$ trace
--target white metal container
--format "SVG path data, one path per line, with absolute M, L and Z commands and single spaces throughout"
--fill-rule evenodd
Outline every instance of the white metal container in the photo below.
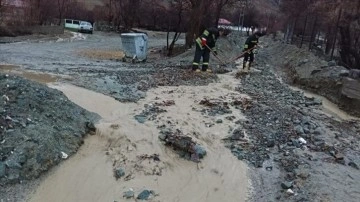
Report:
M 130 57 L 135 58 L 141 61 L 145 61 L 147 57 L 147 56 L 148 36 L 146 34 L 142 33 L 123 33 L 122 35 L 121 33 L 121 38 L 123 49 L 125 53 L 126 57 Z

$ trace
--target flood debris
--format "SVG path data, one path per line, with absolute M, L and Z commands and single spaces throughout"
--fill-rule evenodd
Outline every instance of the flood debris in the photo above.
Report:
M 155 102 L 155 105 L 158 106 L 170 106 L 175 105 L 175 101 L 173 100 L 164 100 L 166 101 L 159 102 Z
M 146 154 L 144 154 L 137 157 L 141 160 L 147 160 L 145 159 L 156 161 L 160 161 L 160 159 L 159 154 L 154 154 L 150 155 Z
M 162 113 L 167 112 L 167 110 L 160 108 L 159 105 L 153 104 L 145 104 L 145 109 L 139 114 L 134 116 L 135 119 L 140 123 L 145 123 L 147 120 L 151 120 L 149 121 L 155 120 L 158 115 L 158 114 Z
M 198 144 L 189 136 L 184 135 L 178 128 L 175 132 L 169 131 L 164 132 L 164 129 L 158 138 L 164 141 L 166 146 L 170 147 L 173 149 L 183 157 L 189 160 L 196 162 L 200 162 L 200 159 L 204 158 L 205 154 L 206 156 L 206 151 L 202 146 Z

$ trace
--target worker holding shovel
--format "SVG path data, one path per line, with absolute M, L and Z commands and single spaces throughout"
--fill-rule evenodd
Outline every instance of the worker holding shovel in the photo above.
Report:
M 243 68 L 245 71 L 250 70 L 251 65 L 254 61 L 254 51 L 258 43 L 258 40 L 260 36 L 262 36 L 263 35 L 259 32 L 255 32 L 254 34 L 248 37 L 245 43 L 243 51 L 244 52 Z M 249 62 L 248 67 L 248 69 L 246 69 L 246 65 L 248 61 Z
M 212 72 L 210 71 L 212 70 L 208 69 L 210 56 L 210 52 L 212 52 L 216 55 L 217 53 L 215 48 L 216 40 L 225 33 L 223 28 L 207 28 L 209 29 L 205 29 L 201 36 L 196 39 L 196 47 L 195 54 L 193 62 L 192 70 L 197 72 L 201 72 L 200 71 L 199 67 L 201 58 L 203 59 L 202 67 L 202 71 Z

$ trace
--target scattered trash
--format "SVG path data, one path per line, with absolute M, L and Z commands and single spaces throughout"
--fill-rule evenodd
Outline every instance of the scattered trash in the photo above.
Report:
M 294 193 L 294 191 L 290 189 L 287 189 L 286 193 L 290 194 L 291 195 L 295 194 Z
M 269 166 L 267 167 L 266 168 L 267 171 L 272 171 L 273 169 L 273 167 L 271 166 Z
M 61 152 L 61 158 L 63 159 L 67 159 L 68 158 L 68 154 L 64 153 L 66 152 Z
M 1 96 L 8 102 L 10 100 L 8 96 L 6 95 Z
M 301 137 L 298 139 L 301 144 L 307 144 L 307 141 L 303 138 Z

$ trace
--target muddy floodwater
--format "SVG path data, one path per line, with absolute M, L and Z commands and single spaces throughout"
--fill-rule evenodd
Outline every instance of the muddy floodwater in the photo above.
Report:
M 245 201 L 249 188 L 249 180 L 247 176 L 247 166 L 230 153 L 223 145 L 220 140 L 227 133 L 223 132 L 225 126 L 209 129 L 202 123 L 202 116 L 192 112 L 190 106 L 194 104 L 194 96 L 200 98 L 210 92 L 204 87 L 162 87 L 150 91 L 147 98 L 136 104 L 134 103 L 124 104 L 104 95 L 81 88 L 65 84 L 50 84 L 50 87 L 60 90 L 72 101 L 88 110 L 100 114 L 103 119 L 97 126 L 98 130 L 96 134 L 85 139 L 85 143 L 77 154 L 53 170 L 37 189 L 30 201 L 108 201 L 121 200 L 123 192 L 131 188 L 137 193 L 144 189 L 152 189 L 158 194 L 153 201 L 191 201 L 195 202 L 202 201 Z M 140 110 L 144 104 L 152 101 L 164 91 L 172 91 L 176 93 L 164 96 L 178 103 L 170 109 L 164 117 L 169 116 L 175 117 L 188 131 L 200 131 L 202 136 L 197 140 L 204 144 L 208 152 L 204 160 L 198 164 L 181 158 L 163 145 L 158 139 L 157 125 L 152 123 L 140 124 L 134 118 L 135 112 Z M 133 172 L 133 179 L 126 181 L 120 179 L 116 181 L 113 174 L 112 158 L 121 158 L 115 155 L 106 155 L 108 150 L 118 150 L 126 154 L 126 158 L 135 160 L 137 155 L 157 153 L 162 161 L 161 170 L 161 175 L 145 175 L 142 169 L 136 170 L 137 162 L 125 172 Z M 230 88 L 222 83 L 213 87 L 219 89 Z M 222 95 L 215 89 L 210 96 Z M 230 91 L 225 89 L 226 94 Z

